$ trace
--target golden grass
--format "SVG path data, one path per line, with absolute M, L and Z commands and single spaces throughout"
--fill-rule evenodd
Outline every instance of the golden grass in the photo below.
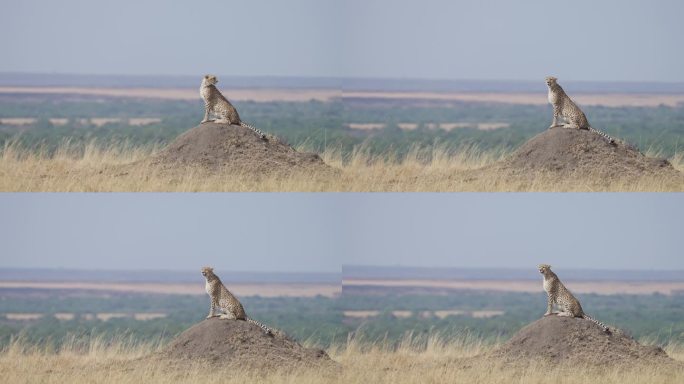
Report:
M 341 285 L 351 287 L 358 286 L 393 287 L 434 288 L 457 290 L 486 290 L 493 291 L 534 293 L 539 292 L 539 283 L 534 280 L 460 280 L 452 279 L 448 280 L 432 279 L 374 279 L 344 278 Z M 671 295 L 679 291 L 684 291 L 684 282 L 668 282 L 652 281 L 635 283 L 631 281 L 612 281 L 608 280 L 594 281 L 588 280 L 584 281 L 567 279 L 566 282 L 573 286 L 573 292 L 580 294 L 600 294 L 604 295 L 627 294 L 649 295 L 656 293 L 666 295 Z M 0 282 L 0 289 L 4 283 Z
M 79 290 L 115 292 L 158 293 L 168 294 L 191 295 L 206 295 L 204 287 L 189 283 L 155 283 L 123 282 L 118 283 L 82 282 L 56 282 L 34 281 L 0 281 L 0 288 L 20 289 Z M 239 296 L 284 297 L 313 297 L 317 296 L 334 297 L 338 296 L 341 291 L 340 285 L 335 283 L 233 283 L 230 290 Z
M 232 88 L 225 94 L 232 100 L 254 101 L 258 102 L 279 101 L 307 102 L 312 99 L 324 101 L 355 98 L 386 100 L 460 101 L 465 102 L 516 104 L 523 105 L 547 105 L 548 101 L 545 92 L 447 92 L 413 91 L 394 92 L 390 91 L 346 91 L 342 92 L 338 89 L 247 88 Z M 199 95 L 196 88 L 141 88 L 137 87 L 125 88 L 90 87 L 53 87 L 1 86 L 0 94 L 53 94 L 66 95 L 70 94 L 96 96 L 135 98 L 148 98 L 174 100 L 198 100 Z M 629 107 L 656 107 L 663 105 L 675 107 L 684 102 L 684 94 L 604 93 L 573 93 L 573 98 L 580 105 L 586 106 Z
M 153 364 L 138 359 L 158 350 L 159 343 L 137 343 L 131 338 L 124 337 L 108 343 L 101 337 L 81 339 L 73 338 L 60 349 L 31 346 L 20 338 L 13 340 L 0 354 L 0 373 L 3 383 L 138 383 L 225 383 L 390 383 L 394 384 L 425 383 L 614 383 L 618 384 L 651 383 L 679 383 L 684 371 L 684 366 L 599 367 L 553 366 L 538 364 L 523 366 L 510 366 L 472 358 L 494 346 L 468 334 L 447 338 L 433 332 L 430 336 L 417 337 L 409 334 L 397 345 L 382 341 L 365 341 L 352 338 L 328 349 L 327 353 L 343 367 L 333 373 L 313 369 L 290 372 L 255 372 L 208 368 L 199 362 L 191 367 L 162 363 Z M 675 345 L 666 347 L 668 354 L 680 362 L 684 361 L 684 347 Z
M 16 87 L 0 86 L 0 94 L 39 94 L 43 95 L 50 94 L 66 95 L 73 94 L 79 95 L 133 98 L 147 98 L 173 100 L 190 100 L 194 101 L 199 99 L 198 91 L 195 87 L 191 88 L 117 88 L 95 87 L 32 87 L 20 86 Z M 327 101 L 341 96 L 341 91 L 334 89 L 299 89 L 277 88 L 233 88 L 228 91 L 227 95 L 233 100 L 255 101 L 259 102 L 282 101 L 307 102 L 313 99 L 316 100 Z
M 379 91 L 343 91 L 342 98 L 355 98 L 389 100 L 417 100 L 474 102 L 479 103 L 498 103 L 528 105 L 548 105 L 548 100 L 545 93 L 533 92 L 451 92 L 408 91 L 404 92 Z M 684 102 L 684 95 L 680 94 L 607 93 L 606 93 L 580 93 L 573 94 L 573 98 L 580 106 L 630 107 L 656 107 L 660 105 L 675 107 Z
M 0 191 L 13 192 L 39 191 L 80 192 L 115 191 L 138 192 L 172 191 L 177 192 L 248 192 L 252 191 L 275 192 L 328 192 L 412 192 L 416 191 L 443 192 L 475 191 L 482 192 L 523 191 L 620 191 L 651 192 L 684 191 L 684 177 L 677 180 L 664 176 L 645 176 L 638 180 L 628 179 L 607 181 L 599 177 L 559 179 L 551 175 L 542 173 L 531 175 L 526 179 L 512 178 L 508 174 L 494 171 L 472 178 L 472 171 L 500 160 L 506 154 L 499 151 L 484 151 L 474 147 L 454 148 L 439 144 L 424 148 L 414 147 L 402 159 L 394 152 L 374 154 L 363 144 L 347 154 L 335 149 L 326 150 L 321 156 L 326 163 L 339 170 L 338 174 L 314 174 L 304 171 L 294 171 L 288 175 L 255 175 L 245 171 L 238 173 L 212 172 L 196 168 L 164 170 L 143 161 L 158 149 L 151 147 L 139 147 L 119 143 L 104 145 L 92 142 L 83 147 L 74 145 L 66 141 L 52 155 L 43 150 L 26 150 L 13 141 L 6 144 L 0 154 Z M 679 154 L 669 159 L 678 170 L 684 170 L 684 156 Z

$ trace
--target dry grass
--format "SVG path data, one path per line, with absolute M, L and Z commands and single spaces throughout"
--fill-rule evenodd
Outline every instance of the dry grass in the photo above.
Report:
M 225 91 L 230 100 L 250 100 L 259 102 L 276 101 L 293 101 L 306 102 L 312 99 L 326 101 L 339 98 L 346 99 L 354 98 L 388 100 L 461 101 L 466 102 L 546 105 L 548 101 L 545 92 L 440 92 L 418 91 L 399 92 L 381 91 L 346 91 L 342 92 L 338 89 L 303 89 L 281 88 L 233 88 Z M 49 94 L 139 98 L 149 98 L 175 100 L 198 100 L 197 88 L 122 88 L 90 87 L 16 87 L 2 86 L 0 90 L 0 94 Z M 680 94 L 609 93 L 579 93 L 572 96 L 582 106 L 595 105 L 614 107 L 655 107 L 662 105 L 675 107 L 684 102 L 684 95 Z
M 70 290 L 78 290 L 114 292 L 157 293 L 187 295 L 206 295 L 205 287 L 192 283 L 136 283 L 124 282 L 120 283 L 78 282 L 15 281 L 0 281 L 0 289 L 6 288 L 15 289 Z M 327 297 L 334 297 L 339 295 L 341 291 L 340 285 L 335 283 L 263 283 L 237 283 L 231 284 L 231 291 L 240 296 L 283 297 L 314 297 L 319 295 Z
M 163 170 L 143 161 L 158 148 L 132 146 L 125 143 L 102 145 L 92 142 L 81 148 L 66 141 L 52 155 L 43 150 L 26 150 L 14 142 L 7 143 L 0 154 L 0 191 L 16 192 L 35 191 L 88 192 L 105 191 L 150 192 L 163 191 L 194 192 L 211 191 L 231 191 L 242 192 L 253 191 L 362 192 L 375 191 L 398 192 L 428 191 L 441 192 L 476 191 L 488 192 L 511 191 L 623 191 L 646 192 L 684 191 L 684 181 L 674 181 L 667 177 L 646 176 L 636 181 L 632 179 L 606 181 L 600 178 L 569 178 L 560 180 L 552 175 L 542 173 L 531 175 L 526 179 L 512 178 L 506 173 L 494 172 L 475 178 L 468 172 L 502 159 L 505 154 L 500 151 L 483 151 L 475 147 L 453 148 L 443 145 L 412 149 L 401 159 L 394 152 L 374 154 L 365 146 L 357 147 L 350 155 L 331 148 L 321 155 L 326 163 L 340 170 L 339 174 L 316 174 L 297 172 L 287 175 L 255 175 L 247 172 L 235 173 L 210 172 L 196 168 Z M 677 169 L 684 170 L 684 156 L 678 154 L 670 159 Z
M 538 92 L 442 92 L 417 91 L 411 92 L 368 91 L 344 91 L 342 98 L 355 98 L 389 100 L 417 100 L 474 102 L 479 103 L 498 103 L 528 105 L 545 105 L 549 103 L 546 94 Z M 684 94 L 653 94 L 631 93 L 573 93 L 573 98 L 579 105 L 584 106 L 631 107 L 656 107 L 660 105 L 675 107 L 684 102 Z
M 109 344 L 99 337 L 83 340 L 73 339 L 58 350 L 28 345 L 19 337 L 0 353 L 0 372 L 4 383 L 138 383 L 171 383 L 175 382 L 192 383 L 318 383 L 322 382 L 341 383 L 471 383 L 618 383 L 622 384 L 643 383 L 678 383 L 684 373 L 684 366 L 612 367 L 593 368 L 534 364 L 523 366 L 508 366 L 471 358 L 489 350 L 493 345 L 466 334 L 448 339 L 434 333 L 428 337 L 416 337 L 409 334 L 397 346 L 383 341 L 364 341 L 351 338 L 345 343 L 332 347 L 328 351 L 331 357 L 342 364 L 342 370 L 333 373 L 314 370 L 291 372 L 256 372 L 209 369 L 200 363 L 189 367 L 178 367 L 171 364 L 145 364 L 138 359 L 157 350 L 160 346 L 156 343 L 139 344 L 130 338 L 122 338 Z M 684 361 L 684 347 L 670 346 L 666 349 L 669 355 L 680 361 Z
M 49 94 L 116 97 L 129 98 L 129 99 L 144 98 L 175 100 L 199 100 L 197 88 L 132 88 L 78 87 L 26 87 L 22 86 L 14 87 L 0 86 L 0 94 L 34 94 L 45 95 Z M 313 99 L 327 101 L 341 96 L 341 91 L 334 89 L 299 89 L 277 88 L 232 88 L 227 93 L 231 100 L 244 100 L 260 102 L 281 101 L 307 102 Z
M 511 292 L 521 292 L 534 293 L 539 292 L 539 283 L 535 280 L 460 280 L 452 279 L 448 280 L 432 279 L 362 279 L 345 277 L 342 282 L 343 287 L 400 287 L 404 289 L 411 288 L 418 290 L 425 288 L 435 288 L 457 290 L 481 290 Z M 684 291 L 684 282 L 675 281 L 671 282 L 647 281 L 640 282 L 603 280 L 599 281 L 583 280 L 575 280 L 568 279 L 565 281 L 573 287 L 573 292 L 581 294 L 592 294 L 612 295 L 616 294 L 641 295 L 659 294 L 671 295 L 679 291 Z M 0 288 L 4 284 L 0 282 Z

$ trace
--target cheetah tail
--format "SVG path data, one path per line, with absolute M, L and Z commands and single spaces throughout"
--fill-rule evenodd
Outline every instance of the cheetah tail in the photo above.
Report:
M 593 322 L 603 328 L 604 332 L 605 332 L 609 333 L 610 331 L 608 327 L 609 326 L 607 326 L 601 322 L 585 314 L 583 317 L 584 319 L 589 320 Z
M 240 126 L 251 129 L 253 131 L 258 135 L 259 135 L 261 139 L 265 139 L 266 137 L 266 136 L 262 131 L 251 125 L 244 122 L 240 122 Z
M 273 335 L 273 331 L 262 323 L 248 317 L 246 317 L 246 319 L 247 321 L 256 325 L 263 329 L 265 333 L 270 334 L 268 335 Z
M 605 133 L 592 127 L 589 127 L 589 130 L 601 136 L 608 141 L 609 144 L 615 144 L 616 142 L 616 140 L 612 137 Z

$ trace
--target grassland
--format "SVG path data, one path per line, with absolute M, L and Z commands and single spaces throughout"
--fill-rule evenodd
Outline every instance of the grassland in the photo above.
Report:
M 458 290 L 459 289 L 530 293 L 539 292 L 539 282 L 535 280 L 491 280 L 487 279 L 469 280 L 462 280 L 450 279 L 446 280 L 432 279 L 343 279 L 343 287 L 379 287 L 384 288 L 399 287 L 421 289 L 421 288 Z M 598 281 L 575 281 L 568 279 L 567 281 L 572 285 L 574 293 L 610 295 L 612 294 L 647 295 L 657 294 L 668 295 L 684 290 L 684 282 L 678 281 L 608 281 L 604 280 Z
M 645 176 L 638 180 L 617 178 L 609 181 L 588 177 L 560 179 L 549 174 L 539 173 L 522 180 L 501 172 L 491 172 L 473 179 L 470 172 L 499 160 L 506 155 L 505 151 L 483 150 L 473 146 L 455 148 L 440 144 L 424 147 L 414 146 L 404 156 L 392 150 L 377 154 L 364 145 L 357 146 L 349 153 L 336 149 L 327 149 L 320 155 L 326 163 L 339 170 L 338 174 L 317 175 L 305 171 L 286 175 L 255 175 L 248 172 L 238 173 L 209 172 L 194 168 L 162 170 L 143 161 L 157 150 L 158 146 L 134 146 L 125 143 L 103 144 L 94 141 L 82 146 L 65 141 L 54 151 L 26 149 L 16 142 L 7 142 L 0 154 L 0 191 L 11 192 L 43 191 L 80 192 L 118 191 L 137 192 L 169 191 L 188 192 L 214 191 L 218 192 L 275 191 L 285 192 L 294 191 L 320 192 L 329 191 L 349 192 L 368 191 L 404 192 L 423 191 L 447 192 L 470 191 L 496 192 L 501 191 L 617 191 L 650 192 L 684 191 L 684 183 L 664 176 Z M 676 169 L 684 170 L 684 157 L 679 152 L 669 159 Z M 306 151 L 312 149 L 303 145 L 298 150 Z M 660 153 L 646 153 L 657 157 Z
M 264 102 L 275 101 L 295 101 L 302 102 L 312 100 L 328 101 L 334 99 L 356 99 L 452 101 L 488 103 L 502 103 L 522 105 L 546 105 L 548 101 L 544 92 L 451 92 L 417 91 L 344 91 L 333 89 L 293 89 L 271 88 L 238 88 L 229 90 L 232 100 Z M 199 92 L 194 88 L 164 88 L 142 87 L 129 88 L 123 87 L 112 88 L 104 87 L 20 87 L 0 86 L 0 94 L 44 94 L 141 98 L 173 100 L 196 100 Z M 637 93 L 577 93 L 572 97 L 582 105 L 597 105 L 613 107 L 656 107 L 663 105 L 674 107 L 684 102 L 684 94 Z
M 489 103 L 502 103 L 522 105 L 546 105 L 548 101 L 545 93 L 536 93 L 500 92 L 495 93 L 481 92 L 379 92 L 357 91 L 355 92 L 345 92 L 342 97 L 351 98 L 397 100 L 432 100 Z M 581 105 L 598 105 L 612 107 L 655 107 L 663 105 L 674 107 L 684 102 L 684 95 L 678 94 L 643 94 L 615 93 L 603 94 L 589 93 L 587 94 L 576 94 L 572 97 Z
M 549 366 L 541 363 L 522 366 L 495 364 L 488 360 L 480 360 L 471 358 L 496 346 L 464 334 L 459 337 L 446 338 L 434 333 L 428 337 L 406 336 L 398 346 L 380 342 L 366 342 L 353 338 L 327 348 L 328 355 L 342 365 L 338 372 L 310 370 L 290 372 L 256 372 L 210 369 L 200 363 L 189 367 L 179 367 L 168 364 L 142 364 L 138 359 L 159 349 L 160 343 L 136 343 L 134 339 L 126 338 L 111 342 L 98 337 L 75 339 L 58 349 L 48 349 L 28 344 L 19 337 L 0 352 L 0 372 L 5 383 L 93 383 L 172 383 L 176 382 L 191 383 L 317 383 L 321 382 L 342 383 L 452 383 L 456 382 L 479 383 L 544 383 L 548 382 L 567 383 L 679 383 L 684 372 L 684 368 L 652 366 L 627 367 L 623 366 L 607 367 Z M 677 345 L 667 345 L 666 352 L 675 359 L 684 363 L 684 347 Z
M 198 96 L 198 90 L 185 88 L 108 88 L 84 87 L 0 87 L 0 94 L 44 94 L 94 96 L 161 99 L 168 100 L 196 100 Z M 233 89 L 230 96 L 236 100 L 248 100 L 260 102 L 279 101 L 296 101 L 300 102 L 312 100 L 328 100 L 340 95 L 339 91 L 332 89 L 284 89 L 262 88 L 251 88 L 247 89 Z
M 139 293 L 146 294 L 150 293 L 188 295 L 199 295 L 204 296 L 206 292 L 204 287 L 195 283 L 143 283 L 123 282 L 119 283 L 109 282 L 53 282 L 31 281 L 0 281 L 0 289 L 37 289 L 60 290 L 78 290 L 131 293 Z M 317 296 L 332 297 L 339 295 L 341 289 L 339 284 L 311 283 L 231 283 L 231 290 L 241 296 L 282 297 L 313 297 Z
M 89 88 L 47 88 L 21 87 L 0 89 L 0 191 L 400 191 L 683 191 L 684 182 L 655 177 L 604 180 L 600 177 L 559 178 L 548 174 L 531 174 L 523 180 L 498 171 L 472 178 L 472 171 L 497 161 L 549 127 L 551 113 L 543 88 L 538 92 L 388 92 L 364 91 L 335 94 L 327 88 L 298 89 L 252 88 L 237 87 L 226 91 L 244 119 L 264 131 L 277 136 L 300 150 L 319 153 L 326 163 L 339 170 L 337 174 L 320 175 L 303 172 L 277 176 L 256 175 L 249 173 L 204 172 L 197 169 L 177 169 L 171 172 L 140 164 L 134 168 L 126 165 L 144 159 L 196 125 L 202 117 L 202 106 L 195 88 L 118 88 L 102 86 Z M 576 99 L 583 107 L 593 125 L 611 135 L 635 145 L 648 155 L 667 158 L 680 170 L 684 167 L 680 141 L 684 131 L 684 110 L 681 93 L 616 92 L 605 94 L 578 91 Z
M 306 371 L 288 372 L 243 372 L 209 369 L 199 362 L 187 368 L 168 364 L 148 364 L 138 359 L 158 350 L 176 335 L 204 318 L 208 303 L 206 297 L 179 293 L 162 295 L 147 291 L 97 290 L 67 283 L 61 286 L 0 287 L 0 373 L 4 383 L 24 382 L 69 383 L 185 382 L 346 383 L 415 383 L 462 382 L 485 383 L 539 383 L 553 380 L 562 383 L 598 382 L 603 383 L 677 383 L 684 371 L 670 366 L 610 367 L 547 366 L 540 363 L 522 366 L 503 365 L 472 358 L 497 346 L 543 313 L 545 300 L 543 292 L 512 292 L 502 285 L 503 291 L 460 290 L 442 286 L 412 289 L 366 285 L 346 287 L 340 296 L 289 297 L 239 296 L 251 315 L 269 325 L 282 329 L 306 345 L 324 348 L 342 367 L 339 372 Z M 604 295 L 579 293 L 583 304 L 604 322 L 627 330 L 643 343 L 662 345 L 671 357 L 684 362 L 684 334 L 682 326 L 682 293 L 661 294 L 652 286 L 652 293 Z M 40 319 L 18 318 L 7 315 L 32 312 L 40 315 Z M 371 316 L 350 318 L 344 314 L 360 315 L 364 313 Z

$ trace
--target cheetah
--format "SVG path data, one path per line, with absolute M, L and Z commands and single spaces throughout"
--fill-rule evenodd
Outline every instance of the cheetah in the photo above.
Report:
M 266 334 L 273 335 L 273 331 L 261 323 L 248 317 L 242 305 L 239 301 L 223 284 L 218 276 L 213 272 L 213 268 L 209 267 L 205 267 L 200 270 L 206 280 L 205 289 L 211 299 L 210 311 L 207 319 L 218 316 L 214 314 L 217 307 L 223 314 L 219 315 L 219 319 L 242 320 L 247 321 L 256 325 L 263 329 Z
M 205 103 L 205 114 L 201 123 L 213 121 L 209 119 L 210 113 L 216 115 L 219 119 L 215 120 L 216 123 L 227 123 L 233 125 L 239 125 L 250 129 L 256 133 L 262 139 L 266 139 L 266 135 L 258 129 L 242 121 L 236 109 L 221 93 L 215 85 L 218 81 L 216 76 L 212 75 L 205 75 L 202 81 L 200 89 L 200 94 Z
M 610 144 L 615 144 L 616 140 L 605 133 L 591 127 L 586 116 L 578 106 L 574 103 L 557 82 L 557 78 L 550 76 L 545 78 L 546 83 L 548 87 L 548 98 L 549 102 L 553 107 L 553 120 L 550 128 L 561 127 L 588 130 L 600 135 Z M 561 116 L 566 122 L 566 124 L 559 124 L 558 119 Z
M 554 315 L 566 317 L 577 317 L 589 320 L 603 328 L 604 332 L 609 333 L 610 331 L 606 325 L 595 319 L 585 314 L 579 302 L 564 285 L 553 271 L 551 271 L 551 266 L 547 264 L 540 264 L 538 267 L 539 271 L 543 276 L 543 287 L 548 296 L 546 312 L 544 316 Z M 562 310 L 557 313 L 552 313 L 554 303 Z

